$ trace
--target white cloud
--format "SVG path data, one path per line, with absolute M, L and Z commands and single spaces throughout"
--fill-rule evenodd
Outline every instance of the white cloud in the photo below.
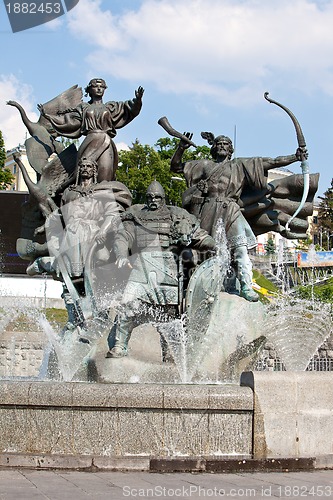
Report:
M 37 121 L 38 115 L 33 109 L 34 106 L 33 101 L 32 90 L 30 86 L 21 82 L 14 76 L 10 74 L 8 75 L 0 74 L 0 130 L 2 131 L 6 149 L 8 150 L 13 148 L 20 144 L 24 143 L 26 136 L 27 130 L 17 109 L 6 104 L 7 101 L 12 100 L 16 101 L 23 106 L 29 118 L 33 121 Z
M 122 142 L 119 142 L 115 143 L 115 144 L 117 151 L 129 151 L 130 149 L 128 145 L 126 143 Z
M 77 7 L 68 15 L 69 28 L 73 34 L 91 45 L 91 52 L 87 56 L 87 61 L 94 71 L 145 84 L 153 84 L 160 91 L 211 97 L 227 104 L 243 105 L 268 86 L 282 89 L 288 81 L 289 88 L 302 89 L 306 92 L 321 91 L 333 96 L 333 73 L 331 64 L 333 48 L 333 0 L 322 1 L 308 0 L 226 0 L 143 0 L 137 10 L 124 11 L 122 15 L 114 15 L 108 2 L 100 0 L 81 0 Z
M 86 43 L 110 50 L 118 50 L 121 46 L 123 51 L 127 47 L 121 45 L 126 41 L 122 35 L 122 31 L 117 28 L 118 19 L 112 15 L 110 10 L 101 11 L 101 0 L 80 0 L 79 4 L 68 14 L 68 23 L 71 30 Z

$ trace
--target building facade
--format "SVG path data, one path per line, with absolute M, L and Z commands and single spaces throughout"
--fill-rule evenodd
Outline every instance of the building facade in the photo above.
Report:
M 19 152 L 21 156 L 21 160 L 26 168 L 28 174 L 32 181 L 35 182 L 37 181 L 36 173 L 29 163 L 26 152 L 25 146 L 19 144 L 17 147 L 7 151 L 6 153 L 7 157 L 5 167 L 9 168 L 14 177 L 14 181 L 11 186 L 7 188 L 7 190 L 24 192 L 28 192 L 28 189 L 23 177 L 22 173 L 13 158 L 13 154 L 16 152 Z

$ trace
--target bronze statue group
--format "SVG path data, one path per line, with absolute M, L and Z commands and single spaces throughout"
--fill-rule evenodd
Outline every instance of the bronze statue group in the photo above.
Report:
M 37 173 L 37 184 L 32 183 L 18 154 L 15 159 L 22 171 L 30 191 L 30 197 L 23 210 L 22 233 L 17 242 L 17 251 L 23 259 L 29 260 L 27 274 L 48 273 L 63 283 L 63 295 L 72 327 L 85 328 L 85 316 L 81 299 L 89 295 L 93 302 L 92 314 L 102 317 L 108 314 L 96 307 L 94 292 L 99 272 L 111 265 L 127 276 L 123 284 L 116 317 L 108 337 L 107 358 L 122 358 L 128 354 L 128 343 L 134 328 L 141 323 L 153 320 L 157 313 L 164 321 L 181 316 L 188 282 L 196 266 L 215 255 L 217 250 L 216 233 L 218 224 L 223 223 L 231 262 L 239 296 L 250 302 L 258 302 L 258 294 L 252 289 L 252 267 L 249 251 L 256 247 L 256 235 L 269 231 L 276 231 L 288 238 L 301 238 L 306 236 L 307 216 L 311 213 L 319 175 L 311 174 L 309 191 L 305 196 L 303 208 L 286 229 L 297 201 L 301 198 L 304 183 L 301 175 L 291 175 L 281 181 L 267 183 L 268 170 L 306 161 L 308 155 L 305 144 L 299 144 L 295 154 L 273 158 L 232 158 L 233 144 L 228 137 L 207 132 L 200 134 L 211 146 L 211 158 L 182 162 L 183 152 L 192 144 L 192 133 L 176 134 L 181 139 L 171 161 L 171 171 L 183 174 L 188 187 L 183 196 L 183 208 L 167 205 L 164 189 L 156 178 L 147 189 L 145 205 L 132 205 L 132 196 L 127 187 L 116 180 L 118 157 L 114 141 L 118 129 L 126 125 L 139 115 L 142 106 L 143 88 L 138 88 L 133 99 L 122 102 L 112 101 L 104 103 L 103 98 L 107 86 L 102 78 L 91 79 L 85 90 L 90 100 L 84 103 L 81 89 L 75 86 L 38 108 L 41 114 L 38 123 L 31 123 L 20 105 L 12 100 L 7 103 L 17 108 L 31 136 L 25 141 L 28 160 Z M 73 144 L 66 148 L 56 139 L 60 136 L 72 139 L 84 137 L 77 151 Z M 162 360 L 169 359 L 167 342 L 161 331 Z

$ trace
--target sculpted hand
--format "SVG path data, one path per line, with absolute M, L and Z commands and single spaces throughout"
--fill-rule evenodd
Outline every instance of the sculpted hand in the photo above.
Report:
M 106 240 L 106 232 L 104 231 L 99 231 L 96 236 L 95 238 L 97 243 L 100 245 L 104 244 Z
M 48 116 L 45 112 L 43 104 L 37 104 L 37 109 L 40 111 L 41 115 L 45 117 L 46 119 Z
M 135 92 L 135 97 L 140 100 L 141 100 L 144 93 L 144 90 L 142 86 L 139 86 L 137 90 Z
M 306 147 L 299 147 L 296 151 L 295 155 L 296 155 L 297 160 L 302 161 L 307 160 L 308 158 L 308 152 Z
M 192 144 L 188 144 L 190 143 L 184 141 L 181 139 L 179 144 L 179 148 L 183 149 L 187 149 L 192 146 L 190 145 Z M 190 141 L 191 139 L 192 141 L 193 133 L 188 132 L 184 132 L 184 134 L 183 135 L 187 137 Z
M 266 192 L 267 190 L 266 194 L 270 194 L 274 192 L 276 188 L 271 183 L 267 183 Z
M 132 269 L 132 265 L 130 263 L 129 259 L 125 257 L 118 257 L 116 261 L 116 264 L 118 268 L 122 268 L 122 267 L 126 266 Z
M 208 184 L 206 180 L 202 179 L 197 183 L 197 188 L 201 191 L 203 195 L 207 195 L 209 190 Z
M 38 227 L 34 230 L 34 236 L 36 236 L 40 234 L 43 234 L 45 231 L 45 227 L 46 226 L 42 225 Z

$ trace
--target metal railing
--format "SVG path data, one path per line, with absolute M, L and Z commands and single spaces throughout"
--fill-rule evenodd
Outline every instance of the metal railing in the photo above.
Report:
M 324 357 L 314 357 L 310 362 L 307 368 L 307 371 L 333 371 L 333 360 L 332 358 Z
M 270 359 L 272 358 L 262 358 L 257 361 L 253 371 L 286 371 L 285 367 L 282 361 L 278 358 Z M 318 357 L 316 356 L 311 359 L 306 370 L 307 371 L 333 371 L 333 358 L 323 357 Z

